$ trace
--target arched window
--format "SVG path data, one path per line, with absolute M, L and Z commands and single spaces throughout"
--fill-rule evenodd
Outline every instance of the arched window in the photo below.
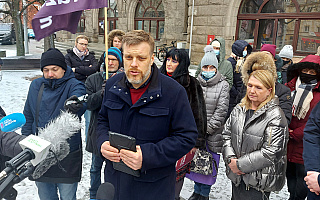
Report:
M 277 47 L 277 51 L 281 50 L 283 46 L 289 44 L 293 46 L 295 54 L 311 54 L 315 53 L 319 45 L 320 47 L 320 2 L 317 0 L 260 0 L 242 0 L 238 15 L 238 20 L 236 32 L 236 39 L 246 40 L 248 43 L 252 44 L 254 49 L 260 49 L 262 45 L 266 43 L 271 44 L 275 44 Z
M 163 5 L 162 0 L 139 0 L 138 3 L 135 14 L 135 29 L 144 30 L 149 33 L 157 40 L 161 39 L 162 36 L 164 32 L 165 17 L 164 13 L 164 9 Z
M 108 32 L 117 28 L 118 13 L 116 1 L 114 0 L 108 0 L 108 5 L 109 5 L 107 10 L 107 14 L 108 14 L 107 18 L 108 24 L 107 22 L 108 27 L 108 29 L 107 27 Z M 100 8 L 99 10 L 99 14 L 98 18 L 99 22 L 99 35 L 104 35 L 104 18 L 105 20 L 104 12 L 104 8 Z
M 85 30 L 85 11 L 83 11 L 81 15 L 81 17 L 79 21 L 77 29 L 77 33 L 83 33 Z

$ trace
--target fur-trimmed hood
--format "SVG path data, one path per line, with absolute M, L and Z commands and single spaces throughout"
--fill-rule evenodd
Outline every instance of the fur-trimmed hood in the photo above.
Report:
M 248 56 L 243 65 L 241 70 L 243 83 L 246 85 L 247 85 L 249 77 L 249 76 L 253 71 L 258 70 L 267 70 L 271 72 L 271 73 L 274 77 L 275 81 L 277 80 L 277 75 L 275 63 L 273 59 L 268 55 L 266 53 L 260 52 L 255 52 L 257 53 L 253 53 Z
M 294 64 L 290 67 L 288 67 L 287 72 L 287 82 L 289 82 L 296 77 L 298 77 L 302 69 L 308 68 L 309 69 L 315 69 L 317 73 L 318 77 L 317 78 L 318 82 L 320 79 L 320 56 L 314 55 L 308 55 L 298 63 Z

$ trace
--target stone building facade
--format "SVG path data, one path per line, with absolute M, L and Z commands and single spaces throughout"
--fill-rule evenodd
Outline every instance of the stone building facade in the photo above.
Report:
M 189 49 L 191 30 L 192 26 L 191 59 L 192 64 L 198 64 L 203 56 L 203 48 L 207 43 L 208 35 L 213 35 L 216 37 L 223 37 L 226 41 L 226 45 L 227 57 L 231 52 L 231 46 L 236 39 L 244 39 L 253 46 L 254 50 L 259 50 L 261 45 L 264 43 L 276 44 L 279 52 L 285 43 L 293 45 L 295 55 L 303 55 L 315 53 L 316 49 L 320 44 L 320 0 L 213 0 L 109 0 L 108 17 L 108 31 L 116 28 L 126 31 L 137 29 L 143 29 L 151 34 L 156 40 L 156 45 L 168 44 L 172 41 L 177 41 L 183 47 Z M 91 42 L 104 42 L 104 13 L 102 9 L 84 11 L 83 16 L 79 24 L 79 33 L 73 34 L 62 31 L 57 35 L 59 40 L 73 40 L 78 34 L 84 34 L 90 37 Z M 193 1 L 194 3 L 194 10 L 192 14 Z M 193 26 L 191 23 L 193 13 Z

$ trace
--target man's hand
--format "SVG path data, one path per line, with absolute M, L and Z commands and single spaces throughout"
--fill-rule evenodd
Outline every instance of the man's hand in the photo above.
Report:
M 195 154 L 195 153 L 197 149 L 198 148 L 193 147 L 195 148 L 193 148 L 190 150 L 190 154 Z
M 101 146 L 101 152 L 104 157 L 109 160 L 113 162 L 120 162 L 120 154 L 117 148 L 115 148 L 111 146 L 109 141 L 104 142 Z
M 307 185 L 311 192 L 313 192 L 317 194 L 318 196 L 320 193 L 320 188 L 318 182 L 318 177 L 320 173 L 315 171 L 309 171 L 308 170 L 307 175 L 304 179 L 305 180 Z
M 135 152 L 129 150 L 121 149 L 120 152 L 120 157 L 125 164 L 129 167 L 135 170 L 141 169 L 142 165 L 142 162 L 143 158 L 141 149 L 139 145 L 137 145 L 136 148 L 137 151 Z
M 70 97 L 65 101 L 64 105 L 64 109 L 71 112 L 71 113 L 76 114 L 77 114 L 77 113 L 83 106 L 82 102 L 80 101 L 76 95 L 74 95 Z
M 237 159 L 231 159 L 231 161 L 228 165 L 232 171 L 234 173 L 238 175 L 241 175 L 246 173 L 241 172 L 238 168 L 236 163 Z

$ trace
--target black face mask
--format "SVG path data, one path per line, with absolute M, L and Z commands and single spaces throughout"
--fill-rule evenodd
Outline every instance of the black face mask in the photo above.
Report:
M 285 65 L 289 63 L 290 61 L 291 60 L 287 61 L 284 61 L 283 59 L 283 65 Z
M 316 83 L 317 81 L 317 75 L 312 75 L 304 73 L 300 73 L 300 79 L 303 83 L 310 84 L 311 82 L 312 81 Z M 314 80 L 316 81 L 313 81 Z

